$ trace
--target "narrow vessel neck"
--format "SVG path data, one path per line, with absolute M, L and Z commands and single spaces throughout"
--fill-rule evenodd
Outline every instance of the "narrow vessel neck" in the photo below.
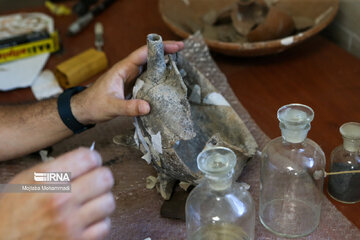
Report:
M 149 34 L 147 38 L 148 53 L 147 62 L 147 69 L 149 73 L 149 76 L 152 76 L 154 81 L 156 82 L 160 80 L 164 73 L 166 69 L 166 65 L 164 55 L 164 51 L 163 42 L 161 36 L 160 36 L 156 34 Z

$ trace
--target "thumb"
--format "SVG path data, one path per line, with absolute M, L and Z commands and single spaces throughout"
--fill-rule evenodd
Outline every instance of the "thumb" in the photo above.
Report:
M 145 115 L 149 113 L 150 111 L 150 105 L 146 101 L 137 99 L 134 99 L 130 100 L 119 100 L 118 103 L 118 114 L 124 116 L 134 116 Z

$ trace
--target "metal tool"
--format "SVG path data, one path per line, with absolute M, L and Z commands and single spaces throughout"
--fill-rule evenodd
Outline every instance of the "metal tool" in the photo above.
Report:
M 102 51 L 102 47 L 104 46 L 103 34 L 104 32 L 103 25 L 99 22 L 98 21 L 95 25 L 94 31 L 95 33 L 95 47 L 96 47 L 98 51 Z
M 73 23 L 70 26 L 68 30 L 68 34 L 70 35 L 74 35 L 78 33 L 82 30 L 93 20 L 95 16 L 99 15 L 101 13 L 112 4 L 116 0 L 105 0 L 99 4 L 95 7 L 94 7 L 86 14 L 79 18 Z
M 90 147 L 90 151 L 94 151 L 95 147 L 95 141 L 93 141 L 91 146 Z

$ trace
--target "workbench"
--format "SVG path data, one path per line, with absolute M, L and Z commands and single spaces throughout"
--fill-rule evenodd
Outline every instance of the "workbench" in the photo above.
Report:
M 331 151 L 343 142 L 338 128 L 344 123 L 352 121 L 360 122 L 360 60 L 339 47 L 321 35 L 317 35 L 298 46 L 277 55 L 253 58 L 242 58 L 230 57 L 212 53 L 213 58 L 226 77 L 233 91 L 240 102 L 263 132 L 271 139 L 281 135 L 276 114 L 278 108 L 288 103 L 301 103 L 312 107 L 315 112 L 315 117 L 308 137 L 312 139 L 321 146 L 327 156 L 327 165 L 329 165 Z M 134 50 L 146 43 L 145 38 L 148 33 L 158 33 L 166 40 L 182 40 L 169 30 L 163 22 L 159 14 L 156 0 L 120 0 L 95 19 L 104 25 L 104 49 L 111 65 L 125 57 Z M 54 17 L 55 25 L 60 32 L 62 43 L 64 48 L 62 53 L 51 56 L 45 68 L 54 70 L 56 65 L 68 58 L 94 46 L 94 21 L 81 33 L 72 37 L 66 36 L 67 27 L 75 20 L 75 16 Z M 21 89 L 8 92 L 0 92 L 0 103 L 5 104 L 21 103 L 35 101 L 30 89 Z M 360 228 L 360 203 L 350 205 L 337 202 L 328 196 L 325 185 L 324 191 L 332 203 L 354 224 Z M 0 168 L 8 167 L 10 172 L 14 169 L 15 161 L 8 163 L 1 163 Z M 24 9 L 24 11 L 38 11 L 50 14 L 44 7 L 33 9 Z M 137 224 L 135 223 L 122 223 L 116 222 L 116 224 Z M 160 196 L 157 201 L 161 201 Z M 171 222 L 176 220 L 167 220 Z

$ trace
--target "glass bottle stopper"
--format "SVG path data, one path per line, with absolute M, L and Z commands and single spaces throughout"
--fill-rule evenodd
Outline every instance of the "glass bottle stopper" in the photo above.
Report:
M 340 127 L 340 132 L 342 136 L 344 141 L 343 143 L 344 149 L 350 152 L 355 152 L 360 150 L 360 123 L 353 122 L 349 122 L 344 124 Z
M 283 139 L 291 143 L 298 143 L 302 142 L 306 139 L 308 131 L 310 130 L 310 123 L 314 117 L 314 111 L 309 107 L 305 105 L 301 104 L 290 104 L 282 107 L 277 111 L 277 116 L 280 122 L 279 125 L 280 126 Z
M 236 164 L 236 157 L 235 153 L 231 150 L 227 148 L 223 147 L 213 147 L 204 150 L 199 154 L 197 158 L 197 162 L 199 170 L 205 174 L 205 177 L 209 179 L 209 183 L 211 188 L 215 190 L 223 190 L 227 188 L 231 185 L 233 172 L 234 172 L 234 168 Z

